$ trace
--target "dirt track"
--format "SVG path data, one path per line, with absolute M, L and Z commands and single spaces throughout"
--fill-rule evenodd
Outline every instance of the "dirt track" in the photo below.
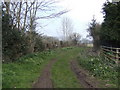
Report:
M 80 85 L 82 85 L 84 88 L 99 88 L 99 82 L 94 78 L 89 76 L 88 73 L 89 72 L 87 72 L 81 68 L 79 66 L 76 60 L 72 60 L 70 63 L 71 67 L 71 69 L 75 74 L 79 81 Z M 51 79 L 51 71 L 50 73 L 52 65 L 58 60 L 54 59 L 52 60 L 47 64 L 43 70 L 41 75 L 38 79 L 33 85 L 33 88 L 53 88 L 53 85 Z M 94 89 L 96 90 L 98 89 Z
M 38 81 L 37 81 L 33 84 L 33 88 L 53 88 L 53 87 L 51 79 L 51 74 L 50 70 L 51 72 L 51 67 L 56 61 L 56 59 L 51 60 L 48 64 L 47 64 L 43 70 L 41 75 L 38 79 Z
M 80 83 L 84 88 L 99 88 L 98 84 L 100 83 L 94 78 L 89 76 L 88 73 L 89 72 L 87 72 L 78 66 L 78 64 L 76 60 L 73 60 L 69 63 L 71 63 L 71 68 L 72 70 L 75 74 L 79 80 Z M 97 90 L 98 89 L 96 89 L 96 90 Z

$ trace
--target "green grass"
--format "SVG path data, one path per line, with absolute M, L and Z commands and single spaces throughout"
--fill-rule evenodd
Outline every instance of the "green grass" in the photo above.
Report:
M 48 52 L 44 52 L 33 54 L 32 54 L 22 57 L 18 60 L 16 62 L 4 63 L 2 65 L 3 70 L 2 77 L 2 87 L 5 88 L 30 88 L 32 87 L 32 83 L 39 77 L 41 73 L 39 72 L 44 68 L 45 64 L 46 64 L 53 58 L 56 53 L 55 51 L 46 51 Z
M 22 57 L 15 62 L 3 63 L 2 66 L 3 70 L 2 75 L 2 87 L 5 88 L 31 88 L 34 81 L 38 80 L 37 79 L 41 74 L 42 69 L 44 68 L 46 64 L 48 64 L 50 60 L 55 59 L 57 59 L 57 62 L 54 63 L 51 70 L 52 74 L 52 76 L 51 78 L 55 89 L 56 88 L 82 88 L 82 86 L 80 85 L 78 80 L 76 76 L 73 71 L 71 71 L 70 65 L 70 61 L 78 59 L 77 60 L 80 65 L 81 66 L 85 69 L 89 70 L 91 74 L 92 75 L 101 80 L 103 80 L 103 84 L 108 84 L 112 86 L 110 87 L 117 87 L 118 81 L 118 76 L 117 67 L 113 68 L 110 68 L 105 62 L 107 61 L 102 60 L 101 57 L 96 56 L 96 57 L 91 56 L 86 53 L 86 51 L 90 48 L 76 47 L 67 47 L 65 48 L 48 51 L 45 51 L 40 53 L 36 53 L 24 56 L 25 57 Z
M 66 47 L 67 48 L 58 49 L 50 51 L 49 51 L 38 53 L 27 55 L 23 57 L 22 57 L 15 62 L 3 63 L 3 71 L 2 75 L 3 75 L 2 79 L 3 83 L 2 81 L 3 88 L 31 88 L 34 81 L 38 80 L 37 79 L 40 75 L 42 70 L 49 61 L 54 58 L 58 60 L 53 66 L 52 69 L 52 75 L 51 79 L 53 80 L 54 87 L 63 88 L 71 88 L 69 87 L 77 88 L 82 87 L 79 84 L 77 79 L 74 73 L 71 71 L 70 66 L 70 60 L 74 59 L 80 51 L 80 48 L 76 48 Z
M 120 67 L 115 67 L 111 68 L 109 65 L 110 62 L 107 61 L 102 58 L 103 57 L 97 56 L 92 56 L 87 54 L 89 53 L 85 52 L 89 49 L 87 48 L 85 49 L 81 52 L 80 53 L 78 57 L 77 58 L 77 59 L 79 63 L 79 65 L 88 70 L 91 74 L 92 75 L 99 79 L 100 81 L 101 79 L 103 84 L 105 84 L 103 85 L 108 84 L 110 88 L 117 88 L 118 86 L 118 68 Z
M 56 58 L 58 61 L 53 65 L 52 70 L 52 80 L 55 88 L 79 88 L 83 86 L 80 86 L 78 80 L 75 75 L 71 70 L 70 65 L 70 61 L 75 59 L 80 51 L 82 49 L 80 48 L 63 48 L 60 52 L 59 50 L 59 55 L 56 56 Z

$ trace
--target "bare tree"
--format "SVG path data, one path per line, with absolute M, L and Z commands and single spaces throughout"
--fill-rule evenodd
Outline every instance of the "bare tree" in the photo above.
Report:
M 3 3 L 6 9 L 6 12 L 12 16 L 12 22 L 13 28 L 16 27 L 19 29 L 17 30 L 21 30 L 25 31 L 26 30 L 31 32 L 36 30 L 37 22 L 38 19 L 46 19 L 58 17 L 63 14 L 67 12 L 68 12 L 68 10 L 64 10 L 58 11 L 56 4 L 58 2 L 54 0 L 38 0 L 40 1 L 33 0 L 33 2 L 21 2 L 23 1 L 17 2 L 6 2 L 4 1 Z M 30 36 L 31 40 L 33 38 L 31 34 Z
M 6 8 L 6 12 L 12 16 L 13 26 L 15 26 L 23 30 L 26 30 L 24 29 L 28 28 L 29 25 L 26 23 L 30 22 L 28 20 L 30 19 L 30 15 L 27 14 L 31 12 L 32 15 L 34 11 L 34 15 L 32 17 L 34 16 L 35 22 L 38 19 L 44 19 L 55 18 L 61 16 L 63 14 L 68 12 L 68 10 L 58 10 L 57 6 L 55 5 L 59 2 L 55 0 L 33 0 L 33 2 L 25 2 L 21 0 L 20 2 L 16 2 L 11 0 L 12 1 L 6 2 L 5 1 L 5 0 L 1 3 L 3 3 L 5 8 Z M 29 22 L 26 22 L 27 21 Z
M 22 30 L 24 31 L 26 23 L 27 14 L 28 12 L 27 11 L 28 7 L 28 3 L 26 1 L 25 4 L 25 12 L 24 19 L 23 26 Z
M 28 43 L 29 45 L 28 52 L 32 52 L 34 51 L 34 47 L 36 42 L 34 32 L 36 32 L 37 22 L 38 19 L 46 19 L 55 18 L 61 16 L 63 14 L 68 12 L 68 10 L 58 10 L 57 6 L 56 5 L 57 1 L 53 0 L 34 0 L 31 2 L 22 2 L 24 1 L 16 2 L 6 2 L 4 1 L 3 3 L 6 9 L 6 12 L 11 15 L 12 19 L 12 25 L 13 29 L 17 27 L 17 29 L 23 31 L 23 33 L 27 31 L 27 34 L 29 39 Z
M 78 33 L 72 33 L 69 37 L 70 41 L 72 41 L 73 45 L 77 45 L 80 41 L 81 35 Z
M 64 39 L 64 41 L 67 41 L 69 39 L 69 35 L 72 33 L 73 29 L 73 24 L 70 18 L 66 17 L 65 16 L 62 20 L 62 31 L 61 29 Z
M 21 14 L 22 2 L 20 2 L 18 11 L 17 14 L 18 12 L 17 18 L 18 28 L 19 30 L 20 24 L 20 18 Z

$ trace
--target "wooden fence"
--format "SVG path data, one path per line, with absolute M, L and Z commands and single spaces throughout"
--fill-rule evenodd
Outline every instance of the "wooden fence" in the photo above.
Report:
M 118 64 L 120 59 L 120 48 L 109 47 L 105 46 L 101 46 L 101 52 L 105 57 L 106 58 L 113 61 Z

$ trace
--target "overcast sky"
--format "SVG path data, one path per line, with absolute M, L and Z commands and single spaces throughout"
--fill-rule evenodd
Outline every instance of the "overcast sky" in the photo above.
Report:
M 76 32 L 80 34 L 81 36 L 82 34 L 82 38 L 85 38 L 88 34 L 86 30 L 88 27 L 89 22 L 90 22 L 93 17 L 94 14 L 96 16 L 94 17 L 98 20 L 96 21 L 100 23 L 103 21 L 103 16 L 102 11 L 103 3 L 107 2 L 105 1 L 107 0 L 59 0 L 62 1 L 58 4 L 65 8 L 70 9 L 71 11 L 67 13 L 59 18 L 57 18 L 49 20 L 45 20 L 43 21 L 45 25 L 48 24 L 48 25 L 41 30 L 39 31 L 42 33 L 44 33 L 44 35 L 52 36 L 57 37 L 61 37 L 60 29 L 61 23 L 61 21 L 62 17 L 67 17 L 71 18 L 72 22 L 73 20 L 74 28 L 74 32 Z M 112 0 L 108 0 L 110 1 Z

